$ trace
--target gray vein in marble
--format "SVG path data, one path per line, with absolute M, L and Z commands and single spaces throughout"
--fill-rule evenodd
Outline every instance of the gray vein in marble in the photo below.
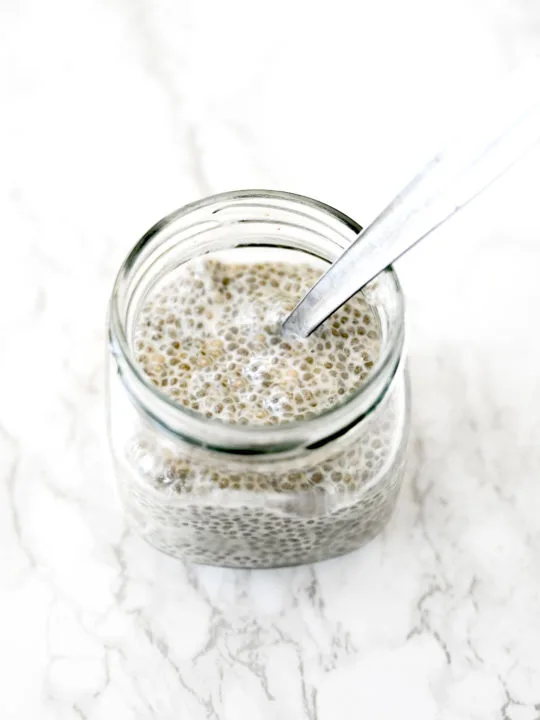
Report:
M 121 607 L 125 599 L 126 590 L 129 580 L 127 575 L 128 569 L 128 562 L 125 556 L 125 552 L 123 546 L 125 540 L 129 533 L 128 529 L 124 527 L 121 536 L 116 544 L 110 546 L 118 568 L 116 580 L 116 587 L 113 592 L 115 604 L 119 607 Z
M 30 570 L 34 570 L 38 567 L 38 563 L 34 554 L 29 544 L 25 539 L 24 534 L 23 524 L 21 520 L 16 494 L 17 488 L 17 482 L 20 465 L 20 447 L 18 442 L 0 425 L 0 434 L 4 439 L 11 451 L 13 457 L 9 463 L 5 476 L 5 480 L 8 494 L 8 504 L 10 511 L 13 529 L 17 544 L 27 561 Z
M 475 590 L 478 580 L 477 576 L 473 576 L 468 591 L 468 595 L 474 612 L 471 618 L 467 624 L 467 634 L 466 639 L 467 645 L 476 660 L 480 665 L 484 665 L 484 660 L 478 652 L 471 639 L 471 630 L 473 622 L 479 612 L 479 608 L 475 596 Z
M 165 40 L 166 24 L 156 28 L 151 18 L 151 8 L 145 0 L 136 0 L 135 6 L 138 10 L 132 17 L 133 25 L 139 38 L 146 67 L 148 71 L 162 89 L 169 101 L 173 119 L 181 133 L 187 153 L 187 160 L 192 178 L 201 197 L 211 194 L 212 190 L 210 181 L 206 173 L 202 155 L 202 150 L 199 140 L 199 128 L 186 112 L 186 98 L 179 85 L 178 76 L 182 70 L 180 66 L 183 60 L 177 53 L 177 47 L 170 57 L 164 52 L 163 45 Z M 172 60 L 173 68 L 168 67 L 167 60 Z
M 502 677 L 498 676 L 506 699 L 500 708 L 501 720 L 512 720 L 512 717 L 508 714 L 511 707 L 513 706 L 521 708 L 528 708 L 536 711 L 540 710 L 540 703 L 531 704 L 522 702 L 513 697 L 509 691 L 507 685 Z M 531 720 L 540 720 L 540 715 L 535 713 L 534 718 L 531 714 Z
M 410 453 L 411 457 L 410 461 L 414 468 L 410 482 L 412 494 L 412 500 L 417 510 L 417 514 L 415 522 L 419 525 L 424 538 L 432 551 L 433 555 L 442 577 L 444 578 L 443 569 L 443 565 L 440 553 L 427 529 L 426 511 L 425 506 L 435 482 L 431 479 L 421 487 L 420 485 L 423 480 L 423 472 L 425 468 L 425 463 L 426 453 L 423 440 L 419 434 L 412 440 Z M 445 579 L 445 589 L 448 589 L 448 584 Z
M 144 634 L 151 645 L 155 647 L 165 661 L 173 670 L 177 679 L 181 685 L 196 701 L 205 711 L 205 716 L 211 720 L 215 718 L 219 718 L 214 707 L 210 696 L 204 698 L 195 691 L 186 681 L 179 666 L 175 663 L 171 656 L 171 651 L 169 646 L 163 637 L 155 637 L 149 626 L 145 625 Z M 142 614 L 138 617 L 143 618 Z
M 73 711 L 75 712 L 76 716 L 82 719 L 83 720 L 87 720 L 87 716 L 81 709 L 77 704 L 73 704 Z

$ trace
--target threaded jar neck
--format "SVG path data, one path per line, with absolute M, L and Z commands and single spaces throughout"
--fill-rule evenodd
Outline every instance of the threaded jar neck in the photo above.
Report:
M 381 352 L 365 385 L 342 404 L 313 418 L 281 425 L 264 426 L 234 425 L 215 419 L 208 419 L 176 403 L 151 383 L 135 360 L 132 343 L 134 325 L 144 300 L 156 283 L 187 261 L 205 254 L 241 248 L 254 251 L 288 249 L 328 263 L 333 262 L 356 237 L 361 228 L 357 223 L 331 207 L 302 196 L 281 192 L 258 190 L 248 190 L 219 194 L 188 205 L 161 220 L 144 235 L 126 258 L 117 276 L 109 306 L 109 337 L 118 372 L 132 400 L 150 421 L 191 444 L 230 454 L 249 455 L 273 454 L 276 458 L 323 445 L 340 435 L 369 415 L 386 394 L 401 360 L 404 338 L 404 305 L 400 285 L 392 268 L 387 269 L 365 288 L 364 295 L 378 314 L 382 335 Z

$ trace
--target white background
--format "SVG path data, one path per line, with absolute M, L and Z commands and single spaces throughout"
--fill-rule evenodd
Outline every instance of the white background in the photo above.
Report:
M 104 432 L 103 363 L 106 302 L 117 267 L 137 238 L 162 215 L 205 194 L 234 188 L 267 187 L 308 194 L 335 205 L 365 225 L 427 158 L 480 91 L 540 48 L 540 8 L 536 0 L 372 0 L 323 2 L 216 0 L 0 0 L 0 717 L 4 720 L 165 720 L 215 718 L 227 720 L 472 719 L 534 720 L 540 717 L 540 344 L 538 337 L 540 246 L 540 151 L 534 152 L 477 202 L 398 264 L 407 297 L 414 414 L 409 474 L 396 515 L 384 535 L 356 554 L 308 568 L 253 573 L 185 566 L 156 553 L 126 531 L 115 500 Z

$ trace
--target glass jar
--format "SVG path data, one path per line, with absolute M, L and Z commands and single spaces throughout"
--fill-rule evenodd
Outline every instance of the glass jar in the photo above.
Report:
M 123 505 L 129 522 L 150 544 L 169 554 L 196 562 L 237 567 L 270 567 L 316 561 L 351 551 L 375 536 L 384 527 L 393 510 L 402 480 L 409 421 L 409 394 L 403 354 L 404 312 L 402 293 L 394 271 L 389 268 L 365 288 L 364 295 L 380 322 L 381 352 L 364 386 L 340 405 L 311 419 L 269 426 L 234 425 L 208 418 L 178 405 L 150 382 L 135 361 L 132 347 L 134 323 L 148 293 L 186 261 L 208 253 L 220 253 L 234 261 L 301 259 L 323 265 L 333 261 L 359 233 L 361 226 L 333 208 L 302 196 L 270 191 L 244 191 L 218 194 L 187 206 L 157 223 L 136 245 L 120 269 L 111 298 L 109 316 L 108 420 L 111 446 Z

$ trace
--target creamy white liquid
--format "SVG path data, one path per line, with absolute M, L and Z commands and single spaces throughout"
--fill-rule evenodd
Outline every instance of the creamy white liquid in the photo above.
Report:
M 353 298 L 307 339 L 283 339 L 280 330 L 281 322 L 321 274 L 321 269 L 306 264 L 269 262 L 237 264 L 202 258 L 184 264 L 170 283 L 150 293 L 137 319 L 134 332 L 134 345 L 137 361 L 155 385 L 179 404 L 209 417 L 232 423 L 262 425 L 301 420 L 320 414 L 340 404 L 364 384 L 379 354 L 381 334 L 375 314 L 360 295 Z

